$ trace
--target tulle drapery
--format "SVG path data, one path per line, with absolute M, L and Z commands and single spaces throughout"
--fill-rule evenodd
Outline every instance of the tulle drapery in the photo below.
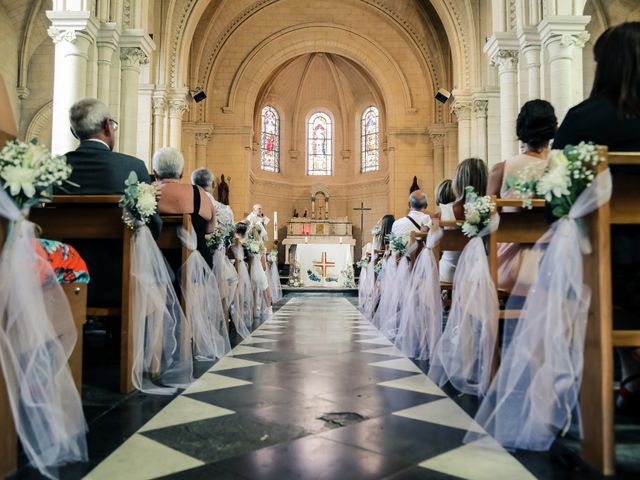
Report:
M 38 255 L 34 247 L 37 241 L 34 232 L 34 224 L 25 219 L 26 212 L 20 212 L 4 190 L 0 190 L 0 216 L 7 219 L 8 232 L 0 260 L 0 362 L 15 426 L 24 451 L 32 465 L 48 478 L 58 478 L 58 467 L 66 463 L 87 460 L 86 427 L 80 397 L 67 363 L 76 341 L 77 333 L 68 302 L 49 263 Z
M 220 358 L 231 350 L 226 323 L 217 280 L 211 269 L 204 258 L 197 249 L 197 237 L 193 228 L 188 232 L 181 227 L 178 230 L 178 236 L 186 247 L 191 252 L 187 260 L 178 273 L 178 276 L 185 301 L 185 311 L 187 322 L 191 327 L 194 357 L 199 360 L 214 360 Z
M 238 282 L 233 301 L 232 308 L 232 319 L 237 330 L 240 336 L 245 339 L 249 335 L 253 328 L 253 314 L 254 306 L 253 291 L 248 269 L 244 258 L 244 254 L 242 246 L 234 246 L 232 248 L 237 266 Z
M 278 269 L 277 261 L 273 261 L 270 266 L 268 275 L 269 281 L 269 286 L 273 303 L 280 301 L 282 298 L 282 289 L 280 281 L 280 277 Z
M 269 282 L 268 277 L 263 267 L 261 255 L 250 255 L 250 276 L 254 298 L 254 328 L 256 328 L 266 320 L 267 312 L 269 305 L 267 301 L 267 290 L 269 287 Z
M 565 431 L 573 424 L 580 425 L 577 405 L 582 373 L 585 334 L 591 291 L 583 282 L 583 254 L 591 253 L 588 238 L 580 224 L 580 219 L 611 199 L 611 174 L 608 169 L 598 175 L 590 187 L 579 196 L 567 216 L 557 220 L 538 242 L 535 248 L 546 249 L 540 263 L 536 281 L 529 289 L 523 309 L 517 321 L 511 342 L 504 353 L 500 367 L 488 393 L 481 403 L 475 421 L 480 425 L 502 445 L 508 449 L 548 450 L 558 434 Z M 477 440 L 479 433 L 468 431 L 465 442 Z
M 213 253 L 212 271 L 217 281 L 221 300 L 224 312 L 228 312 L 233 301 L 238 283 L 238 275 L 230 259 L 225 255 L 223 247 L 221 247 Z
M 497 227 L 500 218 L 495 214 L 490 225 L 467 243 L 460 256 L 454 276 L 452 298 L 452 303 L 445 329 L 436 346 L 428 374 L 440 387 L 448 381 L 460 392 L 483 397 L 489 387 L 498 329 L 498 319 L 499 307 L 496 288 L 490 274 L 488 261 L 482 237 Z
M 442 230 L 438 229 L 434 232 L 429 232 L 426 243 L 416 260 L 412 270 L 410 279 L 407 285 L 399 322 L 398 331 L 394 342 L 396 347 L 407 357 L 422 360 L 429 360 L 433 355 L 442 330 L 442 303 L 438 271 L 438 264 L 433 253 L 432 249 L 442 235 Z
M 134 363 L 132 373 L 132 380 L 135 387 L 143 392 L 153 394 L 174 394 L 177 388 L 186 388 L 193 380 L 191 340 L 192 336 L 191 329 L 182 310 L 163 257 L 147 225 L 141 225 L 136 228 L 131 240 L 131 270 L 130 295 L 134 340 Z
M 375 306 L 377 301 L 376 296 L 376 282 L 375 267 L 377 255 L 373 253 L 367 266 L 361 270 L 359 281 L 359 308 L 362 313 L 367 319 L 372 320 Z
M 391 303 L 397 304 L 397 298 L 395 289 L 393 288 L 398 268 L 397 258 L 395 253 L 391 253 L 382 259 L 383 266 L 378 278 L 378 287 L 380 294 L 379 301 L 374 314 L 372 323 L 380 330 L 386 327 L 386 316 L 391 309 Z

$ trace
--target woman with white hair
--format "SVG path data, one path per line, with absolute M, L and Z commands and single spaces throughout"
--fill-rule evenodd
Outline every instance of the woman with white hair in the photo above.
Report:
M 230 207 L 216 200 L 212 194 L 215 182 L 215 176 L 211 170 L 202 167 L 194 170 L 191 175 L 191 183 L 205 190 L 207 196 L 213 205 L 216 212 L 217 222 L 220 225 L 235 225 L 234 216 L 233 212 Z
M 172 214 L 191 214 L 192 224 L 197 236 L 197 248 L 210 266 L 212 265 L 212 254 L 206 243 L 205 234 L 212 233 L 216 227 L 216 214 L 212 204 L 207 198 L 204 190 L 199 187 L 180 183 L 184 168 L 184 159 L 180 151 L 172 147 L 159 148 L 154 154 L 152 162 L 154 172 L 161 195 L 158 204 L 159 213 Z

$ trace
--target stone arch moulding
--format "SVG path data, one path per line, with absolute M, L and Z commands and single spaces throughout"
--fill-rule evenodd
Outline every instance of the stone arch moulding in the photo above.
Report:
M 206 9 L 212 0 L 171 0 L 167 11 L 175 13 L 169 17 L 176 19 L 169 28 L 169 54 L 164 67 L 168 74 L 170 87 L 177 88 L 188 84 L 189 77 L 189 52 L 197 26 Z M 469 0 L 465 0 L 462 15 L 453 0 L 429 0 L 444 26 L 452 51 L 454 83 L 458 86 L 470 87 L 472 83 L 472 75 L 476 52 L 469 46 L 469 41 L 475 37 L 471 15 L 471 8 Z M 219 49 L 239 25 L 251 16 L 266 7 L 281 0 L 259 0 L 238 14 L 226 29 L 217 43 Z M 395 13 L 382 0 L 362 0 L 363 2 L 374 6 L 386 14 L 406 30 L 408 23 L 401 21 L 399 14 Z M 422 54 L 426 56 L 431 72 L 433 68 L 433 62 L 428 51 L 420 48 Z M 406 31 L 417 45 L 422 45 L 411 28 Z M 223 8 L 234 0 L 222 0 L 218 8 Z M 438 82 L 436 72 L 432 72 L 434 82 Z M 463 30 L 470 29 L 468 33 Z
M 39 139 L 46 130 L 47 129 L 51 130 L 52 114 L 52 101 L 50 101 L 45 104 L 36 112 L 31 121 L 30 121 L 25 133 L 25 141 L 30 142 L 33 138 Z
M 229 88 L 226 105 L 222 110 L 227 113 L 235 112 L 237 98 L 255 99 L 261 87 L 277 66 L 291 58 L 304 54 L 320 51 L 340 55 L 349 59 L 369 72 L 376 85 L 382 92 L 389 115 L 393 118 L 395 114 L 415 113 L 409 82 L 399 66 L 388 53 L 370 39 L 339 26 L 323 24 L 305 24 L 289 28 L 276 34 L 260 43 L 244 60 L 237 70 Z M 254 103 L 247 100 L 245 104 L 245 119 L 251 119 L 253 115 Z M 327 29 L 332 29 L 331 39 L 326 35 Z M 368 56 L 361 55 L 363 51 L 368 51 Z M 390 99 L 399 99 L 399 101 L 390 101 Z M 211 80 L 211 74 L 206 84 Z

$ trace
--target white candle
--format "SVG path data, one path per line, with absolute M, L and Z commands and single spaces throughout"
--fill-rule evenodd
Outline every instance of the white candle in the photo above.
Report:
M 278 239 L 278 218 L 277 211 L 274 211 L 274 241 L 277 241 Z
M 308 243 L 308 236 L 305 236 L 305 244 Z
M 342 244 L 343 242 L 343 240 L 341 236 L 339 239 L 339 243 Z

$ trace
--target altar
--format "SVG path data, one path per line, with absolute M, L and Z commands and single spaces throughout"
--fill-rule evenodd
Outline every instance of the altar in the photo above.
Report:
M 282 242 L 285 253 L 285 263 L 290 265 L 290 271 L 297 275 L 298 282 L 305 287 L 351 287 L 353 282 L 353 271 L 352 267 L 356 242 L 352 235 L 352 225 L 347 217 L 329 218 L 329 201 L 328 188 L 323 185 L 316 185 L 312 187 L 311 205 L 311 217 L 293 217 L 287 224 L 287 236 Z

